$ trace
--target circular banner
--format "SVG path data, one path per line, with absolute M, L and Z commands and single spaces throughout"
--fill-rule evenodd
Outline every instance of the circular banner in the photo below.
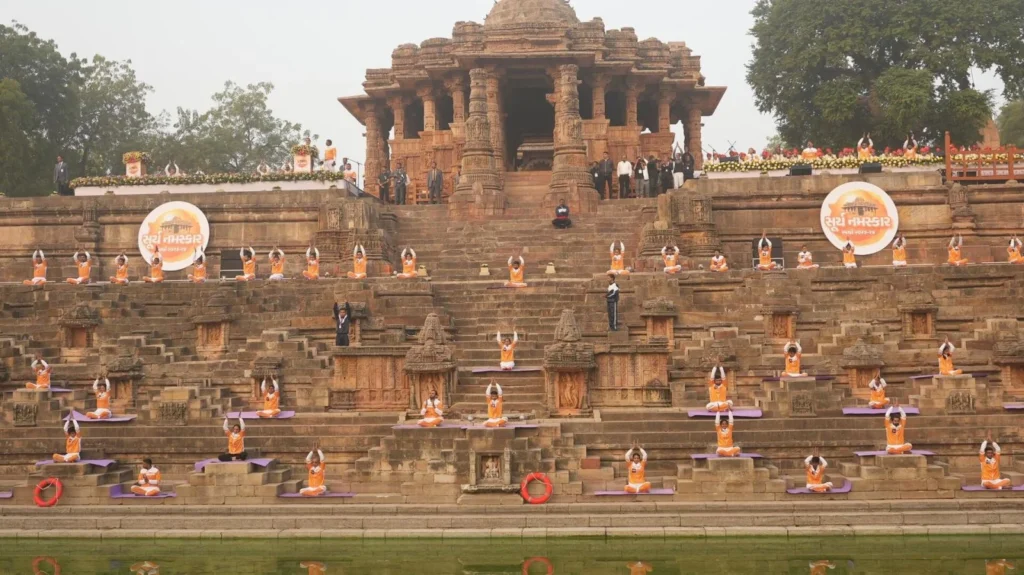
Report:
M 899 217 L 895 204 L 887 193 L 876 185 L 864 182 L 849 182 L 834 189 L 825 199 L 821 209 L 821 226 L 829 241 L 838 249 L 842 250 L 848 240 L 854 245 L 856 255 L 870 255 L 886 249 L 894 239 L 899 227 Z
M 158 247 L 163 260 L 163 271 L 178 271 L 192 265 L 196 249 L 205 250 L 208 244 L 210 231 L 207 218 L 199 208 L 187 202 L 175 201 L 163 204 L 151 211 L 141 224 L 138 236 L 138 245 L 140 253 L 147 263 L 151 263 L 154 251 Z

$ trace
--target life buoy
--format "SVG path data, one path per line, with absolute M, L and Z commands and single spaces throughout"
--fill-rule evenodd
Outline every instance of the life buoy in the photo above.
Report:
M 36 506 L 41 507 L 51 507 L 57 504 L 63 493 L 63 486 L 60 480 L 51 476 L 39 482 L 35 488 L 34 493 L 34 501 Z M 42 492 L 50 486 L 55 486 L 56 490 L 54 495 L 50 500 L 42 501 Z
M 48 557 L 36 557 L 33 561 L 32 567 L 34 575 L 47 575 L 47 573 L 42 570 L 42 563 L 48 563 L 53 570 L 53 575 L 61 575 L 61 568 L 59 563 L 54 558 Z
M 549 559 L 545 557 L 531 557 L 525 561 L 522 567 L 522 575 L 529 575 L 530 568 L 536 563 L 544 565 L 547 570 L 547 575 L 553 575 L 555 571 L 553 565 Z
M 526 476 L 521 485 L 521 489 L 520 494 L 525 501 L 530 504 L 537 505 L 545 503 L 549 500 L 552 494 L 553 487 L 551 481 L 545 473 L 535 472 Z M 534 481 L 540 481 L 544 484 L 545 490 L 543 495 L 539 497 L 534 497 L 529 494 L 528 485 Z

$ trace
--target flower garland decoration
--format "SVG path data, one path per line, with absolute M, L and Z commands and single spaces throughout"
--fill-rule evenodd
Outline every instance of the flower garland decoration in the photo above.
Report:
M 122 158 L 124 164 L 126 165 L 140 162 L 144 164 L 147 164 L 151 162 L 151 155 L 147 152 L 132 151 L 124 154 Z
M 291 154 L 294 156 L 310 156 L 314 158 L 318 158 L 318 150 L 315 146 L 303 144 L 296 144 L 291 147 Z
M 72 189 L 80 187 L 100 187 L 109 188 L 123 186 L 176 185 L 187 185 L 206 184 L 210 185 L 229 184 L 244 184 L 262 182 L 289 182 L 314 181 L 323 183 L 332 182 L 339 182 L 344 180 L 344 174 L 339 172 L 316 171 L 309 173 L 298 173 L 288 172 L 272 173 L 264 175 L 236 173 L 224 173 L 200 175 L 191 174 L 184 176 L 148 175 L 137 178 L 122 176 L 82 177 L 73 179 L 69 184 Z

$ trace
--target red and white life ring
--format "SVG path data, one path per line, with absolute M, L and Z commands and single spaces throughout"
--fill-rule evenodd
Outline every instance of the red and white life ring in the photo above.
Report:
M 554 567 L 550 560 L 546 557 L 531 557 L 524 562 L 522 568 L 522 575 L 531 575 L 530 570 L 533 565 L 537 563 L 545 566 L 547 570 L 547 575 L 554 575 L 555 572 Z
M 63 494 L 63 486 L 60 480 L 51 476 L 39 482 L 35 488 L 34 493 L 34 502 L 36 506 L 45 508 L 55 506 Z M 51 499 L 44 501 L 41 496 L 44 490 L 51 486 L 55 486 L 56 490 L 54 495 Z
M 538 472 L 534 472 L 526 476 L 521 485 L 521 489 L 520 494 L 525 501 L 530 504 L 535 505 L 546 503 L 551 497 L 553 489 L 552 483 L 546 474 Z M 528 485 L 534 481 L 541 481 L 545 488 L 544 495 L 537 497 L 531 496 L 528 490 Z

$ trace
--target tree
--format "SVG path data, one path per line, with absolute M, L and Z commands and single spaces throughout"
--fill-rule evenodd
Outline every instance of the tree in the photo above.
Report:
M 1024 150 L 1024 100 L 1016 100 L 1007 103 L 1003 106 L 997 120 L 1000 136 L 1000 140 L 1003 146 L 1012 145 L 1020 149 Z
M 22 91 L 18 82 L 10 78 L 0 79 L 0 193 L 16 195 L 20 191 L 29 189 L 31 174 L 26 173 L 24 166 L 32 164 L 33 149 L 31 137 L 35 111 L 31 102 Z
M 11 27 L 0 25 L 0 80 L 12 80 L 31 105 L 31 114 L 29 120 L 19 119 L 18 127 L 23 130 L 32 153 L 30 157 L 7 168 L 15 172 L 6 172 L 5 179 L 17 186 L 4 191 L 12 195 L 38 195 L 53 192 L 52 169 L 57 154 L 63 155 L 71 163 L 74 152 L 67 149 L 74 133 L 79 111 L 79 90 L 83 82 L 82 63 L 73 52 L 69 59 L 62 56 L 54 42 L 42 40 L 22 25 L 16 23 Z M 25 108 L 19 101 L 12 84 L 5 86 L 9 105 L 23 112 Z
M 1024 84 L 1024 11 L 1019 0 L 989 0 L 982 8 L 970 3 L 938 3 L 926 0 L 835 2 L 818 2 L 814 0 L 756 0 L 752 32 L 755 39 L 753 58 L 746 69 L 760 111 L 774 113 L 781 136 L 788 142 L 804 142 L 811 139 L 821 146 L 850 147 L 864 132 L 871 132 L 877 147 L 901 145 L 907 131 L 915 130 L 921 143 L 940 141 L 948 129 L 960 145 L 974 142 L 991 113 L 991 95 L 972 88 L 971 71 L 994 69 L 1011 93 Z
M 115 173 L 120 167 L 122 154 L 136 147 L 155 131 L 156 125 L 154 119 L 146 109 L 146 96 L 152 92 L 152 87 L 137 80 L 131 61 L 121 62 L 109 61 L 98 54 L 84 71 L 84 83 L 79 93 L 80 107 L 77 125 L 71 145 L 78 151 L 78 173 L 85 175 L 101 175 L 108 169 Z

